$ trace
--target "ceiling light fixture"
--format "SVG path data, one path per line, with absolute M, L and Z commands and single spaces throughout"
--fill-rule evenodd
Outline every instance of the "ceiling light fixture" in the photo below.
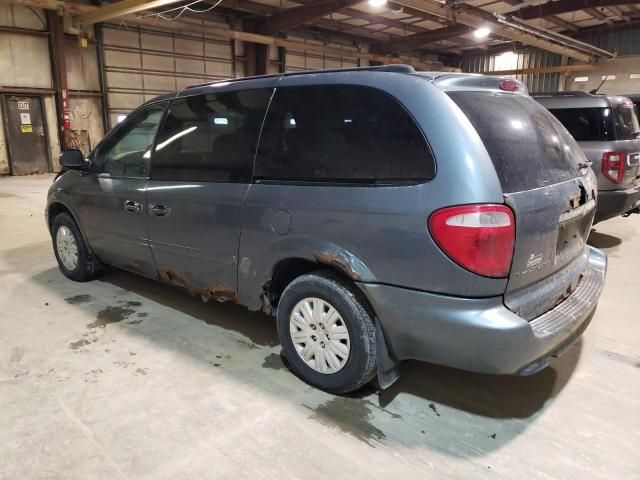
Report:
M 480 39 L 488 37 L 491 32 L 491 29 L 487 27 L 480 27 L 474 31 L 474 34 L 475 38 Z
M 368 0 L 368 2 L 371 6 L 376 7 L 381 7 L 387 4 L 387 0 Z

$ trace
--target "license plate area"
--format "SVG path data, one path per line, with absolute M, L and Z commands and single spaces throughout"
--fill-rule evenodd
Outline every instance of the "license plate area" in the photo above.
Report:
M 586 242 L 589 234 L 595 212 L 595 203 L 593 200 L 585 204 L 560 216 L 556 246 L 556 259 L 571 258 L 581 250 Z

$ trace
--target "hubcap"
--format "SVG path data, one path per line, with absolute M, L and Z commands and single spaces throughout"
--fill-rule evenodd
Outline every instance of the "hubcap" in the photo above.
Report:
M 75 238 L 73 234 L 69 228 L 65 226 L 60 226 L 57 231 L 56 236 L 56 246 L 58 255 L 63 265 L 67 270 L 72 271 L 77 267 L 78 261 L 78 250 Z
M 332 374 L 341 370 L 345 365 L 348 359 L 350 351 L 350 340 L 348 331 L 345 323 L 336 309 L 329 303 L 319 298 L 309 297 L 298 302 L 292 311 L 290 318 L 290 335 L 297 352 L 306 364 L 314 370 L 324 374 Z

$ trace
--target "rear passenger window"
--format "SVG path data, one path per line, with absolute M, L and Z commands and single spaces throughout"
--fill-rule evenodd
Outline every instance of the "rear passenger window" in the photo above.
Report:
M 432 178 L 435 173 L 435 163 L 422 133 L 407 111 L 395 99 L 380 91 L 364 86 L 326 86 L 285 87 L 277 89 L 264 125 L 254 174 L 257 180 L 279 180 L 313 182 L 375 183 L 418 183 Z
M 200 95 L 181 98 L 173 101 L 169 111 L 159 131 L 152 163 L 152 178 L 156 180 L 230 182 L 250 182 L 258 135 L 272 91 L 271 89 L 255 89 L 234 92 Z

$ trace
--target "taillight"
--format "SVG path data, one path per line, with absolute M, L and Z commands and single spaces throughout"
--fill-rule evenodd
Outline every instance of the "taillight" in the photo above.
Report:
M 510 79 L 505 79 L 500 82 L 499 87 L 501 90 L 513 92 L 518 91 L 522 89 L 522 84 L 518 80 Z
M 506 277 L 510 270 L 515 240 L 515 222 L 512 210 L 505 205 L 493 204 L 480 204 L 449 207 L 438 210 L 431 215 L 428 222 L 428 228 L 434 240 L 449 258 L 464 268 L 482 276 L 493 277 Z
M 605 152 L 602 158 L 602 162 L 601 170 L 603 175 L 612 182 L 616 184 L 620 184 L 624 176 L 626 158 L 626 154 L 622 152 Z

